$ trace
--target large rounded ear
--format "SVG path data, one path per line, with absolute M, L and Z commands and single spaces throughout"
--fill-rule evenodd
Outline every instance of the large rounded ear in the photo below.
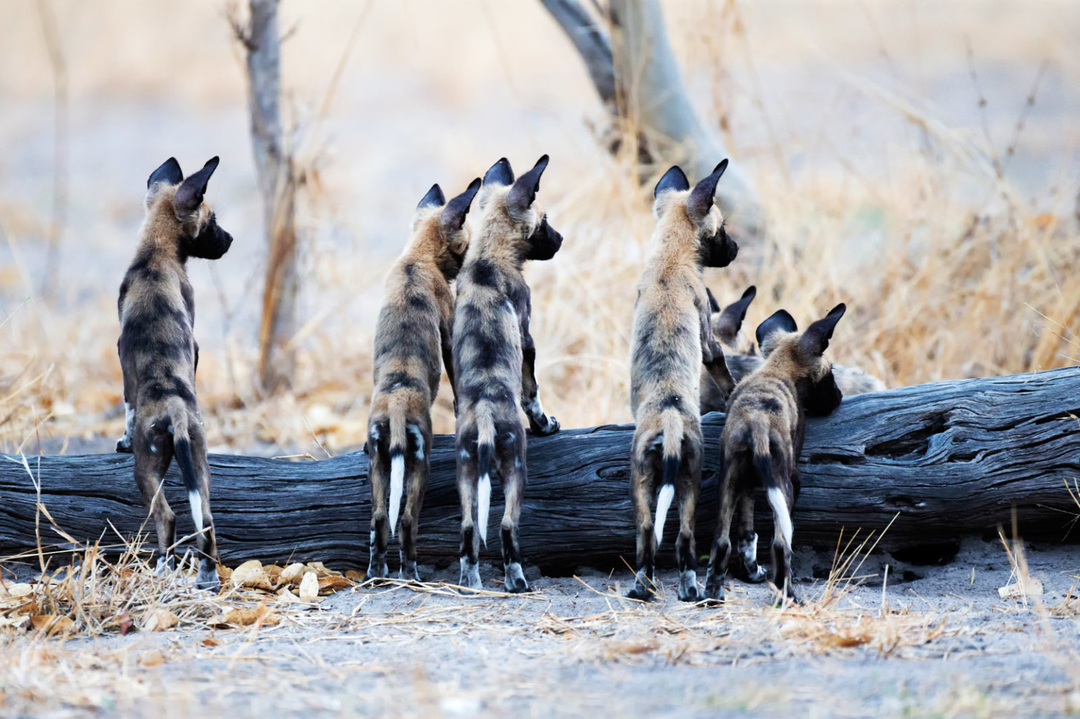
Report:
M 743 294 L 741 298 L 724 309 L 717 323 L 716 331 L 725 339 L 734 340 L 740 329 L 749 306 L 756 296 L 756 286 L 750 286 Z
M 215 156 L 205 164 L 202 168 L 185 179 L 178 189 L 174 201 L 174 209 L 177 214 L 188 214 L 194 212 L 201 204 L 210 178 L 219 164 L 219 158 Z
M 767 340 L 773 335 L 779 332 L 796 332 L 798 328 L 794 318 L 785 310 L 781 309 L 776 312 L 758 326 L 756 333 L 756 338 L 759 346 L 764 354 L 768 356 Z
M 675 165 L 670 168 L 661 178 L 654 189 L 654 200 L 660 197 L 661 194 L 673 191 L 684 191 L 691 188 L 685 174 L 679 166 Z
M 474 199 L 481 186 L 481 178 L 475 178 L 464 192 L 450 200 L 439 216 L 444 226 L 455 232 L 461 229 Z
M 706 290 L 708 298 L 710 305 L 710 312 L 714 314 L 721 312 L 721 308 L 717 300 L 711 290 L 707 286 Z
M 147 189 L 150 190 L 155 184 L 178 185 L 183 181 L 183 174 L 178 162 L 174 157 L 170 157 L 149 176 L 147 183 Z
M 484 174 L 483 183 L 484 186 L 508 186 L 514 183 L 514 174 L 510 164 L 506 157 L 502 157 Z
M 711 174 L 702 180 L 693 188 L 687 201 L 687 210 L 693 222 L 700 222 L 709 212 L 713 206 L 716 187 L 719 180 L 728 166 L 728 160 L 724 159 L 719 163 Z
M 834 307 L 824 318 L 811 324 L 803 334 L 799 341 L 800 350 L 809 356 L 821 356 L 828 347 L 835 327 L 846 311 L 846 306 L 843 302 Z
M 549 156 L 545 154 L 539 158 L 535 166 L 517 179 L 507 196 L 507 205 L 513 212 L 524 212 L 534 203 L 541 177 L 549 162 Z
M 436 182 L 429 190 L 417 205 L 417 211 L 433 207 L 438 207 L 443 206 L 446 202 L 443 192 L 440 186 Z

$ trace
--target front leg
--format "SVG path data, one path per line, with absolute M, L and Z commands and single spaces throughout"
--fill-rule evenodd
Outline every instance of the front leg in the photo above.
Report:
M 711 322 L 711 307 L 709 301 L 704 301 L 699 297 L 695 303 L 699 311 L 699 323 L 703 365 L 720 390 L 721 396 L 725 404 L 735 386 L 735 382 L 731 375 L 721 346 L 713 334 Z
M 452 329 L 453 317 L 451 316 L 448 321 L 444 319 L 441 323 L 440 328 L 441 349 L 444 368 L 450 384 L 453 396 L 453 402 L 455 417 L 457 416 L 458 402 L 454 374 L 452 344 Z
M 116 452 L 123 453 L 133 453 L 133 439 L 135 435 L 136 407 L 136 399 L 137 391 L 133 381 L 129 380 L 129 374 L 124 372 L 124 390 L 125 430 L 123 436 L 117 441 Z
M 545 436 L 553 434 L 559 431 L 560 425 L 555 417 L 546 415 L 538 394 L 538 387 L 535 377 L 535 346 L 528 328 L 528 313 L 521 313 L 522 321 L 522 351 L 523 355 L 522 372 L 522 393 L 521 400 L 522 406 L 529 420 L 530 428 L 533 433 L 540 436 Z

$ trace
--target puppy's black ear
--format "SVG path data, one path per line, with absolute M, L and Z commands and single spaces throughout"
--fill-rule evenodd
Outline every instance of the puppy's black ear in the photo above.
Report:
M 724 309 L 718 321 L 716 331 L 720 333 L 723 340 L 730 343 L 734 340 L 740 330 L 749 306 L 756 296 L 756 286 L 750 286 L 743 294 L 741 298 Z
M 728 166 L 728 160 L 724 159 L 716 167 L 712 173 L 697 184 L 692 191 L 687 201 L 687 210 L 693 220 L 697 223 L 706 216 L 713 206 L 716 187 L 719 180 Z
M 185 179 L 178 189 L 174 201 L 174 209 L 178 214 L 195 212 L 201 204 L 210 178 L 219 164 L 219 158 L 215 156 L 205 164 L 202 168 Z
M 821 356 L 828 347 L 835 327 L 846 311 L 846 306 L 843 302 L 834 307 L 824 318 L 811 324 L 803 334 L 799 341 L 800 350 L 809 356 Z
M 171 157 L 149 175 L 147 183 L 147 190 L 151 189 L 156 184 L 177 185 L 183 181 L 183 174 L 178 162 L 175 158 Z
M 533 203 L 539 189 L 540 179 L 548 164 L 550 158 L 545 153 L 537 162 L 534 167 L 517 179 L 507 196 L 507 205 L 514 210 L 520 212 L 527 210 Z
M 786 310 L 780 309 L 759 325 L 756 331 L 756 337 L 759 347 L 761 347 L 763 354 L 768 355 L 768 349 L 765 342 L 773 335 L 779 332 L 796 332 L 798 328 L 794 319 Z
M 441 222 L 452 231 L 460 230 L 464 224 L 472 203 L 481 186 L 481 180 L 477 177 L 469 185 L 466 191 L 450 200 L 440 215 Z
M 507 158 L 503 157 L 494 164 L 484 175 L 483 182 L 484 186 L 494 185 L 501 186 L 507 186 L 513 184 L 515 179 L 513 171 Z
M 720 312 L 721 308 L 717 300 L 711 290 L 707 286 L 706 290 L 710 305 L 710 312 L 714 314 Z
M 685 174 L 679 166 L 675 165 L 670 168 L 661 178 L 654 189 L 654 200 L 664 193 L 674 191 L 684 191 L 691 188 Z
M 417 205 L 417 211 L 433 207 L 439 207 L 446 204 L 445 196 L 440 186 L 436 182 L 429 190 Z

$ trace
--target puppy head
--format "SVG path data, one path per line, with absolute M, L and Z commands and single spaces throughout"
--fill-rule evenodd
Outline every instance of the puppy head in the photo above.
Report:
M 700 265 L 704 267 L 726 267 L 738 254 L 738 245 L 726 232 L 721 212 L 715 203 L 716 186 L 728 165 L 728 159 L 719 163 L 710 175 L 691 188 L 683 171 L 677 166 L 671 167 L 660 180 L 654 190 L 654 215 L 658 222 L 670 217 L 676 222 L 688 223 L 695 234 Z
M 794 319 L 784 310 L 779 310 L 758 326 L 756 334 L 759 346 L 768 364 L 791 381 L 796 387 L 800 402 L 809 415 L 827 415 L 839 406 L 842 394 L 836 383 L 831 364 L 824 356 L 824 352 L 828 347 L 836 325 L 846 310 L 846 305 L 842 303 L 835 307 L 823 318 L 813 323 L 800 334 Z
M 738 351 L 740 347 L 740 336 L 747 309 L 756 296 L 756 287 L 751 286 L 744 291 L 742 298 L 722 309 L 711 291 L 707 289 L 711 311 L 711 325 L 714 335 L 725 347 Z
M 482 185 L 480 203 L 489 221 L 507 224 L 510 231 L 506 233 L 506 241 L 510 243 L 512 252 L 520 261 L 531 260 L 549 260 L 559 251 L 564 237 L 549 224 L 546 214 L 536 201 L 540 180 L 548 164 L 549 158 L 544 154 L 531 169 L 516 180 L 508 159 L 502 158 L 486 172 Z
M 208 183 L 219 163 L 219 158 L 215 156 L 198 171 L 185 179 L 176 158 L 170 158 L 153 172 L 148 179 L 146 201 L 147 210 L 167 213 L 174 221 L 165 224 L 175 227 L 176 251 L 181 258 L 194 257 L 209 259 L 218 259 L 228 251 L 232 242 L 232 236 L 219 226 L 214 213 L 204 198 Z
M 481 186 L 480 178 L 475 178 L 464 192 L 447 202 L 440 186 L 436 183 L 421 200 L 416 209 L 412 226 L 413 232 L 418 241 L 423 243 L 423 249 L 433 258 L 448 281 L 454 279 L 460 270 L 470 241 L 470 234 L 466 219 L 474 198 Z

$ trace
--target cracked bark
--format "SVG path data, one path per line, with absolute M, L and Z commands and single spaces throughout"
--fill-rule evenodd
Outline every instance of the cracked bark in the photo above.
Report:
M 802 493 L 794 514 L 795 545 L 833 550 L 841 533 L 848 538 L 856 529 L 881 531 L 897 516 L 879 547 L 899 551 L 1010 527 L 1014 510 L 1024 538 L 1063 539 L 1080 511 L 1064 486 L 1080 474 L 1080 367 L 1032 374 L 936 383 L 847 398 L 833 416 L 810 421 L 801 463 Z M 366 567 L 370 497 L 363 452 L 305 464 L 242 456 L 212 455 L 212 500 L 221 555 L 228 565 L 255 558 L 265 561 L 320 560 L 343 567 Z M 521 520 L 524 557 L 550 572 L 585 566 L 620 569 L 635 553 L 628 462 L 632 425 L 606 426 L 563 431 L 549 438 L 528 438 L 529 478 Z M 136 533 L 145 516 L 134 482 L 130 455 L 30 456 L 29 465 L 42 487 L 42 500 L 59 526 L 79 541 L 117 541 L 109 522 L 125 535 Z M 457 560 L 459 523 L 452 436 L 437 436 L 432 449 L 432 476 L 421 518 L 419 549 L 421 562 L 443 564 Z M 0 457 L 0 556 L 33 549 L 36 493 L 22 462 Z M 705 478 L 698 517 L 698 551 L 706 553 L 716 515 L 715 479 L 723 414 L 704 417 L 706 451 Z M 178 514 L 178 532 L 194 530 L 175 468 L 168 474 L 166 494 Z M 485 561 L 499 562 L 499 532 L 492 530 Z M 756 521 L 763 543 L 771 536 L 771 522 L 762 511 Z M 52 544 L 65 541 L 42 519 L 43 538 Z M 492 523 L 500 522 L 501 492 L 493 495 Z M 672 538 L 668 537 L 661 554 L 670 561 Z

